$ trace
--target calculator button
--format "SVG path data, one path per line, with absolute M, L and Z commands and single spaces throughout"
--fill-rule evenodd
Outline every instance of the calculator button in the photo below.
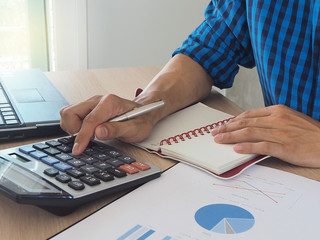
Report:
M 119 161 L 120 159 L 121 161 L 126 163 L 129 164 L 136 161 L 134 158 L 127 156 L 122 156 L 118 157 Z
M 50 147 L 43 150 L 43 152 L 47 154 L 52 156 L 55 155 L 62 153 L 61 152 L 54 148 Z
M 125 175 L 127 174 L 123 171 L 115 168 L 109 168 L 108 170 L 107 168 L 107 172 L 119 178 L 127 176 Z
M 68 163 L 68 164 L 76 168 L 79 168 L 87 164 L 84 163 L 84 162 L 78 159 L 73 159 L 66 162 Z
M 57 149 L 62 152 L 65 153 L 70 153 L 72 151 L 72 147 L 71 146 L 63 145 L 59 145 L 61 146 L 57 146 Z
M 45 142 L 48 146 L 55 147 L 59 146 L 62 144 L 55 140 L 50 140 Z
M 57 175 L 58 173 L 59 175 L 59 171 L 57 169 L 53 168 L 49 168 L 44 170 L 44 174 L 49 175 L 47 176 L 53 177 Z
M 95 176 L 105 182 L 109 181 L 114 180 L 114 177 L 110 174 L 106 172 L 95 172 L 94 175 Z
M 39 144 L 34 144 L 33 147 L 38 150 L 42 150 L 48 148 L 49 148 L 49 146 L 43 143 L 37 143 Z
M 121 167 L 119 166 L 124 165 L 124 163 L 116 159 L 110 159 L 105 162 L 117 168 L 117 167 Z
M 65 153 L 62 153 L 55 156 L 55 157 L 60 160 L 65 162 L 73 159 L 71 156 Z
M 48 165 L 52 166 L 54 164 L 59 163 L 59 160 L 53 157 L 49 156 L 43 158 L 41 158 L 41 161 Z
M 7 115 L 3 117 L 5 118 L 3 119 L 8 120 L 14 120 L 17 118 L 13 115 Z
M 76 190 L 82 190 L 86 187 L 85 186 L 82 182 L 78 181 L 70 181 L 68 184 L 68 186 Z
M 115 158 L 116 157 L 120 157 L 121 155 L 119 152 L 112 150 L 104 152 L 111 157 Z
M 110 159 L 110 157 L 103 153 L 99 153 L 97 154 L 93 154 L 92 157 L 96 158 L 102 161 L 107 161 L 105 160 Z
M 96 167 L 99 169 L 104 171 L 107 170 L 107 169 L 113 167 L 109 164 L 104 162 L 97 162 L 92 165 Z
M 89 174 L 93 174 L 94 172 L 99 171 L 99 169 L 93 166 L 89 165 L 84 165 L 86 166 L 82 166 L 80 169 L 85 172 Z
M 101 145 L 96 145 L 92 146 L 92 148 L 100 152 L 103 152 L 109 150 L 111 149 L 107 146 Z
M 57 180 L 63 183 L 67 183 L 67 182 L 71 181 L 71 177 L 65 174 L 60 174 L 56 176 L 56 180 Z
M 90 156 L 96 153 L 94 149 L 90 148 L 86 148 L 84 151 L 84 153 Z
M 92 164 L 98 162 L 98 159 L 95 158 L 90 156 L 85 156 L 87 157 L 82 157 L 79 159 L 87 163 L 88 164 Z
M 20 122 L 17 120 L 6 120 L 6 124 L 17 124 Z
M 72 137 L 66 137 L 58 139 L 59 142 L 66 145 L 71 144 L 74 142 L 75 137 L 74 136 Z
M 101 183 L 100 180 L 95 177 L 91 176 L 83 176 L 85 177 L 81 177 L 80 180 L 85 183 L 91 186 L 97 185 Z
M 86 157 L 88 156 L 84 154 L 76 155 L 71 154 L 73 153 L 69 153 L 67 154 L 73 158 L 78 159 L 85 157 Z
M 30 152 L 30 156 L 31 156 L 39 160 L 42 158 L 47 156 L 48 155 L 40 151 L 36 150 L 37 151 Z
M 15 116 L 15 113 L 12 111 L 8 111 L 6 112 L 2 112 L 2 115 L 5 116 L 13 116 L 11 115 Z
M 71 176 L 75 178 L 79 178 L 86 175 L 85 173 L 79 170 L 75 169 L 69 169 L 71 170 L 67 170 L 66 173 Z
M 134 163 L 130 164 L 138 168 L 139 170 L 144 171 L 150 169 L 150 166 L 147 164 L 140 161 L 135 161 L 137 162 L 132 162 Z
M 8 111 L 12 112 L 13 110 L 10 106 L 8 107 L 1 108 L 1 111 L 4 112 L 8 112 Z
M 125 165 L 123 165 L 119 167 L 119 169 L 124 171 L 129 174 L 133 174 L 139 172 L 138 168 L 135 167 L 131 165 L 127 164 Z
M 59 170 L 64 172 L 70 169 L 71 169 L 73 168 L 69 165 L 65 163 L 61 162 L 59 163 L 57 163 L 53 165 L 54 167 L 55 168 Z
M 25 153 L 26 154 L 30 154 L 32 152 L 36 151 L 33 147 L 29 146 L 23 146 L 25 147 L 21 147 L 20 146 L 19 151 Z

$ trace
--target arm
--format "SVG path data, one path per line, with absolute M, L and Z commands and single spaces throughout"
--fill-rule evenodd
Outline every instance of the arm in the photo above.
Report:
M 125 100 L 113 95 L 96 96 L 84 102 L 61 110 L 61 127 L 70 134 L 78 133 L 75 142 L 73 153 L 80 154 L 93 136 L 103 139 L 119 138 L 128 142 L 140 141 L 148 136 L 155 123 L 165 116 L 181 108 L 205 98 L 210 92 L 213 78 L 216 86 L 222 88 L 231 86 L 234 75 L 238 72 L 238 64 L 249 67 L 254 65 L 254 60 L 251 52 L 250 37 L 247 31 L 245 5 L 230 5 L 233 9 L 222 7 L 226 14 L 215 14 L 215 8 L 211 0 L 205 12 L 205 20 L 192 32 L 179 49 L 174 52 L 174 56 L 164 68 L 151 82 L 143 92 L 133 101 Z M 160 98 L 168 103 L 163 108 L 140 117 L 123 123 L 104 123 L 109 119 L 126 111 L 139 104 L 144 104 Z M 242 32 L 238 32 L 240 24 Z M 228 16 L 225 20 L 223 16 Z
M 149 135 L 153 126 L 162 118 L 173 112 L 204 98 L 210 93 L 212 84 L 211 78 L 200 65 L 188 57 L 182 54 L 178 54 L 173 57 L 159 73 L 155 77 L 141 94 L 132 101 L 124 99 L 114 95 L 95 96 L 81 103 L 63 108 L 60 112 L 61 116 L 61 127 L 70 134 L 78 134 L 75 141 L 73 153 L 77 155 L 83 152 L 92 137 L 96 136 L 98 138 L 104 140 L 119 138 L 124 141 L 131 142 L 141 141 Z M 167 102 L 164 107 L 157 110 L 131 120 L 123 122 L 105 122 L 110 119 L 127 111 L 138 104 L 145 104 L 160 98 Z

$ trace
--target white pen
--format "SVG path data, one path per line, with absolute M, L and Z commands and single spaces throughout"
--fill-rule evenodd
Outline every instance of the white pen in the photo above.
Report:
M 129 111 L 110 120 L 108 121 L 110 122 L 114 122 L 125 121 L 141 115 L 151 111 L 164 105 L 165 103 L 162 99 L 158 99 L 160 100 L 157 100 L 148 104 L 136 107 Z

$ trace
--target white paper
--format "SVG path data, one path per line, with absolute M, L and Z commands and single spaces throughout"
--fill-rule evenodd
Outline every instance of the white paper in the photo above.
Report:
M 175 240 L 244 239 L 248 240 L 305 239 L 311 240 L 320 238 L 319 218 L 320 214 L 320 183 L 306 178 L 269 168 L 256 165 L 252 167 L 239 176 L 231 180 L 220 180 L 202 171 L 187 165 L 179 163 L 165 173 L 159 178 L 144 185 L 109 205 L 53 238 L 54 240 L 63 239 L 108 239 L 127 240 L 148 239 Z

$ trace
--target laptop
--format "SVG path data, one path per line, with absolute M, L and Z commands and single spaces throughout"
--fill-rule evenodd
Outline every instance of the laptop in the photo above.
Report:
M 60 117 L 59 110 L 68 103 L 64 98 L 52 84 L 46 76 L 38 69 L 29 69 L 31 70 L 11 71 L 0 72 L 0 141 L 5 141 L 40 136 L 59 135 L 63 133 L 60 127 Z

